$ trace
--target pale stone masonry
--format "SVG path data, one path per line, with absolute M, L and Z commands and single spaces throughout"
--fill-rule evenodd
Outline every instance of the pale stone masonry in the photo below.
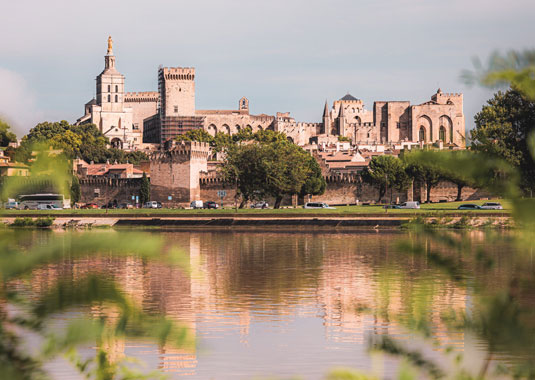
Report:
M 465 120 L 463 112 L 463 94 L 445 93 L 439 89 L 427 102 L 412 106 L 409 101 L 375 101 L 371 109 L 367 109 L 362 101 L 349 94 L 334 102 L 330 108 L 326 101 L 321 122 L 298 122 L 287 113 L 250 115 L 249 101 L 245 96 L 239 100 L 237 110 L 200 110 L 196 108 L 195 93 L 195 68 L 185 67 L 159 67 L 158 72 L 158 91 L 125 93 L 125 77 L 117 71 L 110 36 L 105 62 L 105 69 L 97 78 L 96 98 L 85 104 L 85 115 L 77 123 L 94 123 L 110 140 L 112 145 L 129 150 L 141 149 L 164 142 L 192 129 L 202 128 L 212 135 L 221 132 L 232 135 L 244 128 L 251 128 L 253 132 L 269 129 L 285 133 L 294 143 L 303 146 L 335 143 L 341 136 L 351 140 L 353 146 L 380 145 L 410 147 L 433 143 L 448 148 L 456 149 L 465 147 Z
M 151 199 L 165 203 L 188 203 L 194 200 L 200 199 L 200 179 L 201 173 L 207 173 L 207 163 L 210 152 L 210 148 L 207 143 L 170 141 L 165 144 L 165 149 L 153 153 L 150 158 L 151 195 Z

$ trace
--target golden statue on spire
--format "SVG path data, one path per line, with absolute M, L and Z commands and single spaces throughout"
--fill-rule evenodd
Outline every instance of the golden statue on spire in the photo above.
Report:
M 108 47 L 107 54 L 109 55 L 113 54 L 112 48 L 113 42 L 112 38 L 111 37 L 110 35 L 108 38 Z

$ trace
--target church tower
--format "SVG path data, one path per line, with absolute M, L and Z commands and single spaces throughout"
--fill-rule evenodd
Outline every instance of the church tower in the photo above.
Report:
M 323 120 L 324 132 L 328 137 L 330 135 L 331 123 L 329 111 L 327 102 L 326 100 L 325 104 L 323 116 Z
M 346 124 L 344 112 L 344 105 L 342 104 L 340 104 L 340 109 L 338 117 L 338 134 L 345 137 L 346 133 Z
M 115 66 L 116 60 L 113 51 L 113 41 L 109 35 L 107 53 L 105 57 L 105 69 L 96 79 L 96 99 L 97 105 L 101 106 L 103 112 L 124 112 L 124 84 L 125 76 L 118 72 Z

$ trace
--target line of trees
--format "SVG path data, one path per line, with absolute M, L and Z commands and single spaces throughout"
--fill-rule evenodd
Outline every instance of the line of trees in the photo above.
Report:
M 378 203 L 382 200 L 388 190 L 406 191 L 412 185 L 413 181 L 426 185 L 426 202 L 430 202 L 430 195 L 432 188 L 436 187 L 440 181 L 449 181 L 457 185 L 457 201 L 462 200 L 462 189 L 473 184 L 462 172 L 462 169 L 456 170 L 451 170 L 432 163 L 422 162 L 418 155 L 413 153 L 408 153 L 400 156 L 400 158 L 390 155 L 374 156 L 370 162 L 369 166 L 362 171 L 362 178 L 363 182 L 376 187 L 379 191 Z M 461 154 L 461 152 L 446 152 L 453 155 Z

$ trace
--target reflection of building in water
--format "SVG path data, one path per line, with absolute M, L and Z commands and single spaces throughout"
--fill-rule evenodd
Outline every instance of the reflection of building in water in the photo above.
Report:
M 432 334 L 444 345 L 463 347 L 463 334 L 449 334 L 439 315 L 451 307 L 465 309 L 466 292 L 432 270 L 423 260 L 408 260 L 389 248 L 397 236 L 390 235 L 362 234 L 357 235 L 329 234 L 238 233 L 216 233 L 160 232 L 169 246 L 179 244 L 189 257 L 191 272 L 188 276 L 181 268 L 171 268 L 164 264 L 135 258 L 114 259 L 104 256 L 94 256 L 47 267 L 35 272 L 32 285 L 37 291 L 50 287 L 59 276 L 70 276 L 75 279 L 95 270 L 111 274 L 132 298 L 146 311 L 163 313 L 174 320 L 187 326 L 195 336 L 200 325 L 209 326 L 210 333 L 231 332 L 239 335 L 241 344 L 248 344 L 251 324 L 305 316 L 316 317 L 319 309 L 324 322 L 326 338 L 332 342 L 348 342 L 363 343 L 369 333 L 392 335 L 398 339 L 406 339 L 409 335 L 398 320 L 423 315 L 429 318 L 433 328 Z M 161 369 L 182 374 L 194 374 L 197 367 L 197 353 L 167 345 L 157 348 L 151 347 Z M 122 357 L 124 351 L 137 346 L 134 342 L 115 341 L 108 344 L 114 359 Z M 372 313 L 358 312 L 361 306 L 371 307 Z M 102 309 L 92 308 L 93 316 L 101 315 Z M 431 314 L 425 314 L 432 304 Z
M 395 267 L 400 263 L 392 260 L 392 269 L 387 266 L 375 267 L 365 252 L 369 252 L 370 248 L 342 245 L 324 255 L 322 276 L 318 287 L 318 302 L 323 307 L 326 332 L 328 338 L 337 341 L 351 341 L 363 343 L 369 334 L 387 334 L 404 340 L 409 333 L 404 325 L 414 324 L 418 318 L 424 318 L 429 321 L 433 336 L 443 347 L 451 346 L 464 349 L 464 334 L 449 332 L 440 315 L 452 309 L 465 311 L 467 292 L 445 277 L 437 277 L 436 273 L 429 274 L 429 267 L 419 262 L 405 262 L 403 270 Z M 377 239 L 375 252 L 379 257 L 385 255 L 388 260 L 389 246 L 394 242 Z

